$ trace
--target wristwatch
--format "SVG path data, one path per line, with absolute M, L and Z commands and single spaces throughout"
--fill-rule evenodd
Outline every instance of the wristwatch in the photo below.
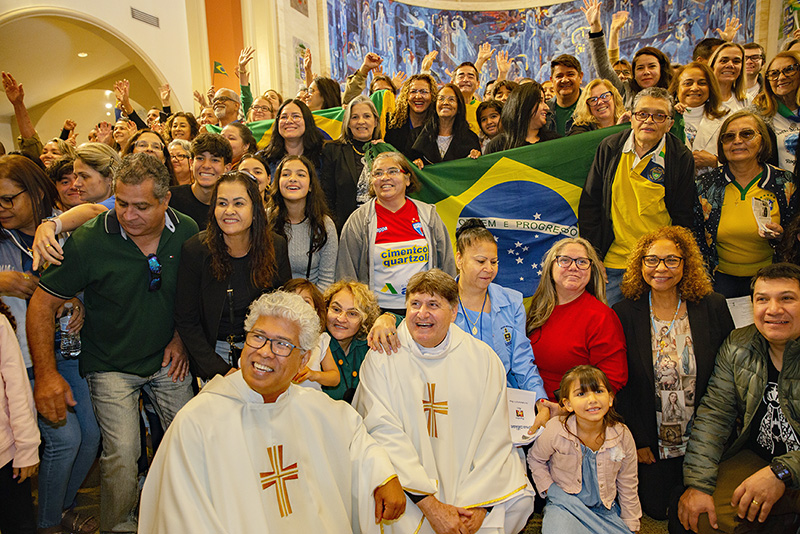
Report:
M 770 465 L 770 468 L 776 477 L 786 485 L 787 487 L 791 486 L 793 481 L 791 472 L 786 465 L 778 460 L 773 460 Z

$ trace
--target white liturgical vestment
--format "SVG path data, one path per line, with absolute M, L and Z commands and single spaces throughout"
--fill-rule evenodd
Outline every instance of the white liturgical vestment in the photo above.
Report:
M 399 353 L 387 355 L 370 351 L 361 367 L 360 383 L 353 402 L 370 433 L 387 451 L 405 491 L 418 495 L 434 495 L 440 502 L 465 508 L 492 507 L 479 533 L 516 533 L 522 530 L 533 508 L 533 491 L 527 479 L 520 455 L 514 450 L 509 428 L 505 370 L 501 361 L 489 346 L 451 325 L 446 339 L 435 349 L 423 349 L 413 341 L 405 321 L 398 327 Z M 433 533 L 432 528 L 418 507 L 408 498 L 405 514 L 392 525 L 384 526 L 384 532 L 407 533 Z
M 139 531 L 151 534 L 201 533 L 222 534 L 312 532 L 329 534 L 376 532 L 373 491 L 396 473 L 385 452 L 368 434 L 360 416 L 346 403 L 333 400 L 323 393 L 293 385 L 273 403 L 264 403 L 262 396 L 248 387 L 240 371 L 225 377 L 217 376 L 178 413 L 166 434 L 148 474 L 141 497 Z

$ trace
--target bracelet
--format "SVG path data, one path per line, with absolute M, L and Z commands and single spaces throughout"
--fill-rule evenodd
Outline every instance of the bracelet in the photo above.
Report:
M 57 235 L 61 233 L 63 229 L 63 224 L 61 220 L 58 216 L 54 216 L 52 217 L 46 218 L 44 222 L 51 221 L 49 222 L 54 222 L 55 228 L 55 234 Z

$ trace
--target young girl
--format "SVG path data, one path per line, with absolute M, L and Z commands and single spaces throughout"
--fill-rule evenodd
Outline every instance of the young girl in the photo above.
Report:
M 528 462 L 538 490 L 547 499 L 543 521 L 543 533 L 592 533 L 599 532 L 621 534 L 638 532 L 642 513 L 637 491 L 637 456 L 633 436 L 612 407 L 614 399 L 609 381 L 603 372 L 591 365 L 580 365 L 567 372 L 560 382 L 561 406 L 568 411 L 567 415 L 551 419 L 528 453 Z
M 0 500 L 3 504 L 0 508 L 0 532 L 32 533 L 36 531 L 31 490 L 30 477 L 36 474 L 39 462 L 38 451 L 40 440 L 34 403 L 20 348 L 9 318 L 14 319 L 6 305 L 0 302 Z
M 314 308 L 320 318 L 323 333 L 320 336 L 318 346 L 313 348 L 306 366 L 297 373 L 293 380 L 296 384 L 321 390 L 321 386 L 334 387 L 340 383 L 340 375 L 329 346 L 330 342 L 330 336 L 324 332 L 326 312 L 322 293 L 308 280 L 300 278 L 295 278 L 288 281 L 283 287 L 284 291 L 297 293 L 310 305 Z

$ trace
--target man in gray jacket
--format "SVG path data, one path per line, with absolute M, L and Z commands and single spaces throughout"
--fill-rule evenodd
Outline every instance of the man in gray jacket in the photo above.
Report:
M 800 267 L 786 262 L 763 267 L 757 274 L 751 287 L 755 324 L 735 330 L 720 348 L 713 373 L 695 419 L 684 462 L 684 481 L 687 487 L 678 504 L 678 516 L 683 527 L 698 532 L 749 532 L 753 529 L 763 532 L 794 532 L 797 528 L 797 514 L 800 508 L 800 388 L 797 384 L 800 378 Z

